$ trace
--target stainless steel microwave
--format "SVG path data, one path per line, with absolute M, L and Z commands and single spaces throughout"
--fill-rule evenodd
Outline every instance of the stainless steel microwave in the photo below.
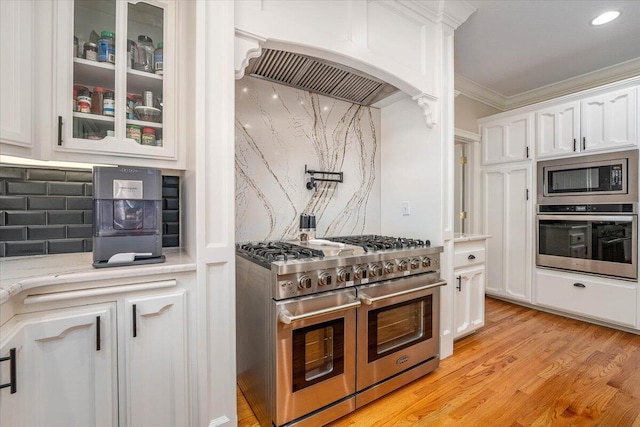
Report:
M 538 205 L 577 204 L 620 203 L 633 203 L 638 201 L 638 149 L 616 152 L 567 158 L 538 162 L 537 167 L 538 189 Z

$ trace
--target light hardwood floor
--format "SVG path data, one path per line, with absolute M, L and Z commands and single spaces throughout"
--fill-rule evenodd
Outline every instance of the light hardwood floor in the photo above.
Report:
M 640 336 L 550 314 L 493 299 L 486 298 L 486 324 L 480 332 L 456 342 L 453 356 L 442 361 L 436 371 L 330 424 L 330 427 L 363 426 L 583 426 L 640 427 Z M 238 392 L 238 415 L 240 427 L 259 426 L 242 394 Z

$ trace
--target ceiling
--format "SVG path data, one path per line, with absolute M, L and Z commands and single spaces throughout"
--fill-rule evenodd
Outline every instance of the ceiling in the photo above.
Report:
M 477 10 L 455 32 L 455 49 L 456 91 L 501 110 L 511 109 L 640 74 L 640 0 L 469 0 Z M 623 14 L 613 22 L 597 27 L 590 25 L 590 20 L 606 10 L 619 10 Z

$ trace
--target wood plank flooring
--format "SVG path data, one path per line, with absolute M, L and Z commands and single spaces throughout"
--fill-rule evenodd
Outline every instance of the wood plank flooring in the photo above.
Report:
M 331 427 L 450 426 L 593 426 L 640 427 L 640 336 L 550 314 L 487 297 L 485 327 L 477 333 L 456 342 L 453 356 L 443 360 L 436 371 L 330 424 Z M 242 395 L 238 392 L 238 419 L 240 427 L 257 427 L 258 423 Z

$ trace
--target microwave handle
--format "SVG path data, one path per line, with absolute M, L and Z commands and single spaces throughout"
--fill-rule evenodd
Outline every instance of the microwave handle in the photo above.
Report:
M 289 310 L 285 309 L 281 310 L 278 314 L 278 318 L 280 322 L 287 325 L 297 321 L 311 318 L 334 312 L 344 311 L 353 308 L 359 307 L 361 304 L 360 300 L 352 302 L 343 305 L 330 307 L 323 309 L 302 314 L 297 316 L 292 314 Z
M 446 285 L 446 282 L 442 281 L 441 282 L 433 283 L 419 287 L 405 290 L 388 294 L 383 295 L 376 297 L 372 297 L 361 291 L 358 291 L 358 296 L 362 303 L 366 305 L 371 305 L 375 302 L 391 298 L 425 290 L 431 288 L 442 286 Z

